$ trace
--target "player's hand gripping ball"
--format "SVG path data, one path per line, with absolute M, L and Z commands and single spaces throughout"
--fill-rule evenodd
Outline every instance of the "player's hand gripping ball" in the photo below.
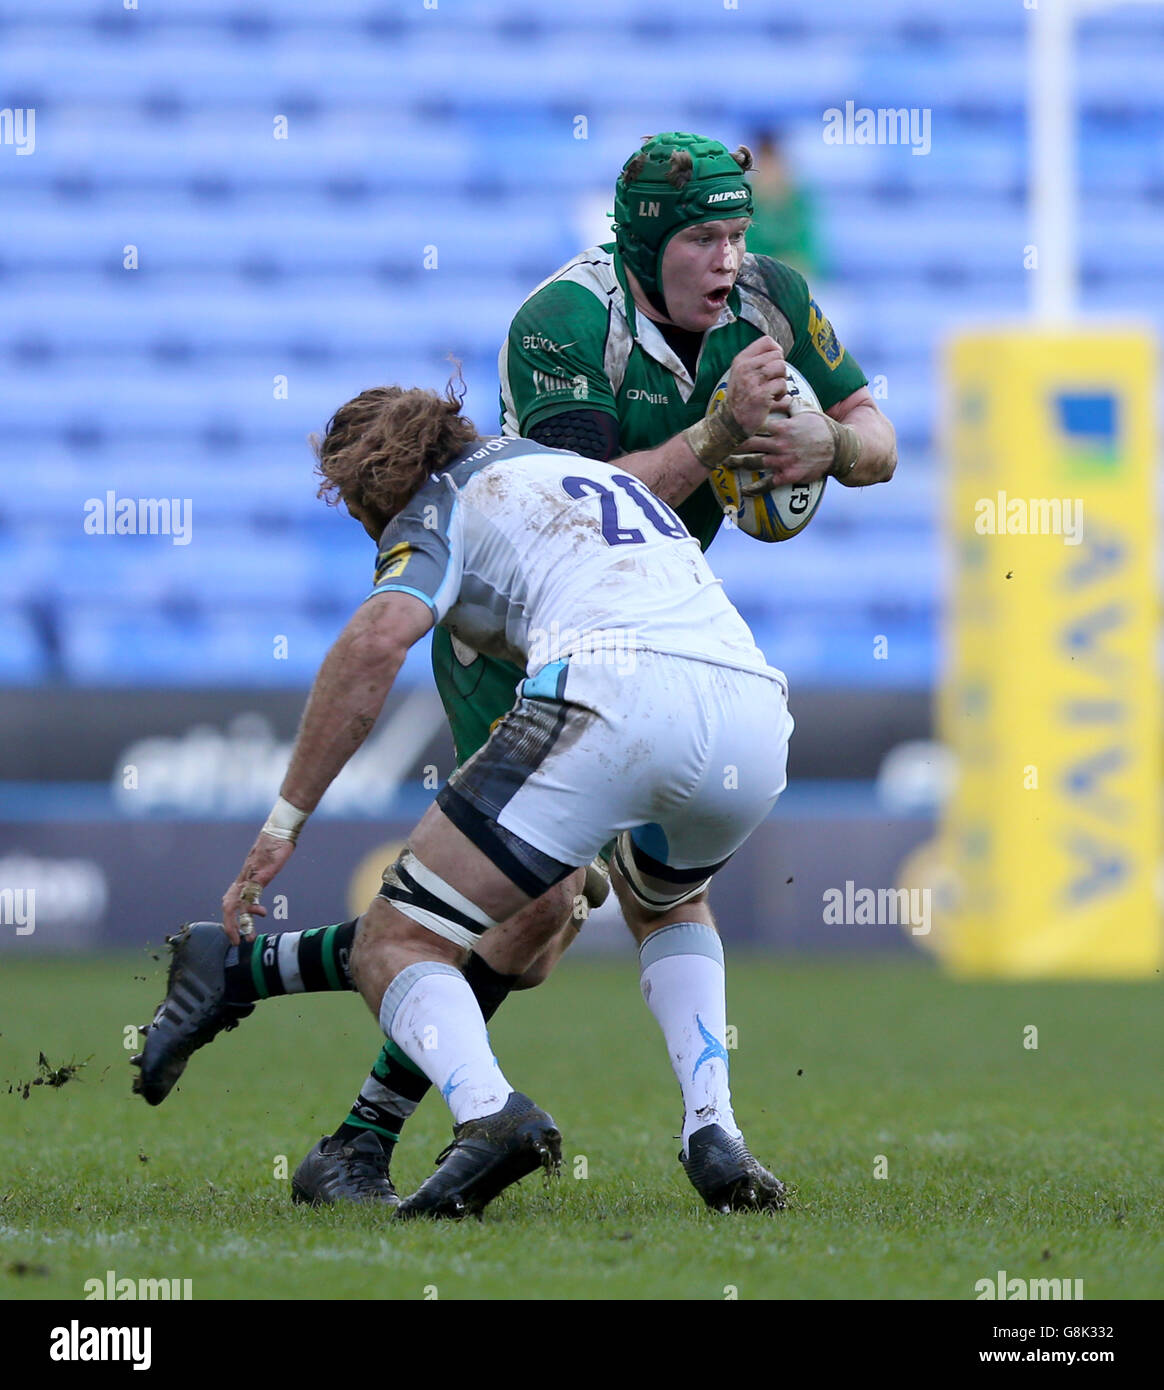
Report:
M 753 497 L 742 497 L 741 488 L 762 478 L 765 471 L 745 468 L 736 471 L 722 465 L 710 474 L 711 485 L 726 515 L 746 534 L 764 542 L 784 541 L 798 535 L 814 516 L 824 491 L 826 478 L 806 483 L 782 485 L 765 494 Z M 788 393 L 791 398 L 791 415 L 806 410 L 820 411 L 819 403 L 811 386 L 802 374 L 790 364 L 786 364 Z M 730 371 L 712 393 L 707 414 L 714 414 L 725 400 L 730 380 Z M 782 413 L 777 412 L 769 416 L 769 423 L 785 418 Z M 760 435 L 767 433 L 767 427 L 755 431 Z

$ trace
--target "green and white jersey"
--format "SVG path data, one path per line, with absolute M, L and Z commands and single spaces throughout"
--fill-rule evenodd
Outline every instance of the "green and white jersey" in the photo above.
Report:
M 503 435 L 524 436 L 541 421 L 564 411 L 597 410 L 614 417 L 623 452 L 655 448 L 704 416 L 712 393 L 741 349 L 765 333 L 781 345 L 787 359 L 806 376 L 825 410 L 867 383 L 865 375 L 839 342 L 798 271 L 770 257 L 747 255 L 718 323 L 704 335 L 694 379 L 656 325 L 636 310 L 612 243 L 584 251 L 535 289 L 517 312 L 499 358 Z M 438 625 L 433 637 L 433 666 L 437 687 L 449 718 L 459 761 L 465 761 L 485 743 L 493 726 L 511 709 L 523 671 L 516 664 L 478 653 Z M 722 523 L 723 513 L 709 484 L 703 484 L 676 511 L 705 551 Z
M 542 419 L 566 410 L 599 410 L 617 419 L 621 448 L 627 453 L 656 447 L 705 416 L 713 391 L 743 348 L 765 333 L 781 345 L 787 360 L 805 375 L 826 410 L 868 382 L 858 364 L 846 352 L 797 271 L 769 257 L 745 254 L 738 278 L 717 323 L 705 333 L 694 378 L 653 321 L 636 309 L 612 243 L 582 252 L 534 290 L 517 312 L 499 358 L 503 434 L 524 435 Z M 703 485 L 677 511 L 706 550 L 722 521 L 722 511 L 709 485 Z

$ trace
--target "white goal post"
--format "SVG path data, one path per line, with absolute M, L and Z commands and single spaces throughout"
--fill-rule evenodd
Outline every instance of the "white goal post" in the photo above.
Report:
M 1164 0 L 1023 0 L 1030 13 L 1028 112 L 1030 124 L 1030 210 L 1033 241 L 1039 258 L 1039 271 L 1033 278 L 1033 318 L 1044 326 L 1068 324 L 1076 318 L 1078 302 L 1078 215 L 1075 79 L 1076 17 L 1125 5 L 1162 4 Z

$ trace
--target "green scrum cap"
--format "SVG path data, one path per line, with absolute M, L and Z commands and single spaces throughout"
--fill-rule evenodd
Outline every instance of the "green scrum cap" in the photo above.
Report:
M 614 221 L 617 248 L 654 307 L 666 315 L 661 279 L 663 253 L 671 237 L 683 227 L 700 222 L 753 215 L 752 191 L 743 173 L 751 166 L 751 154 L 744 146 L 733 155 L 722 143 L 684 132 L 667 132 L 647 139 L 640 150 L 626 162 L 616 185 Z

